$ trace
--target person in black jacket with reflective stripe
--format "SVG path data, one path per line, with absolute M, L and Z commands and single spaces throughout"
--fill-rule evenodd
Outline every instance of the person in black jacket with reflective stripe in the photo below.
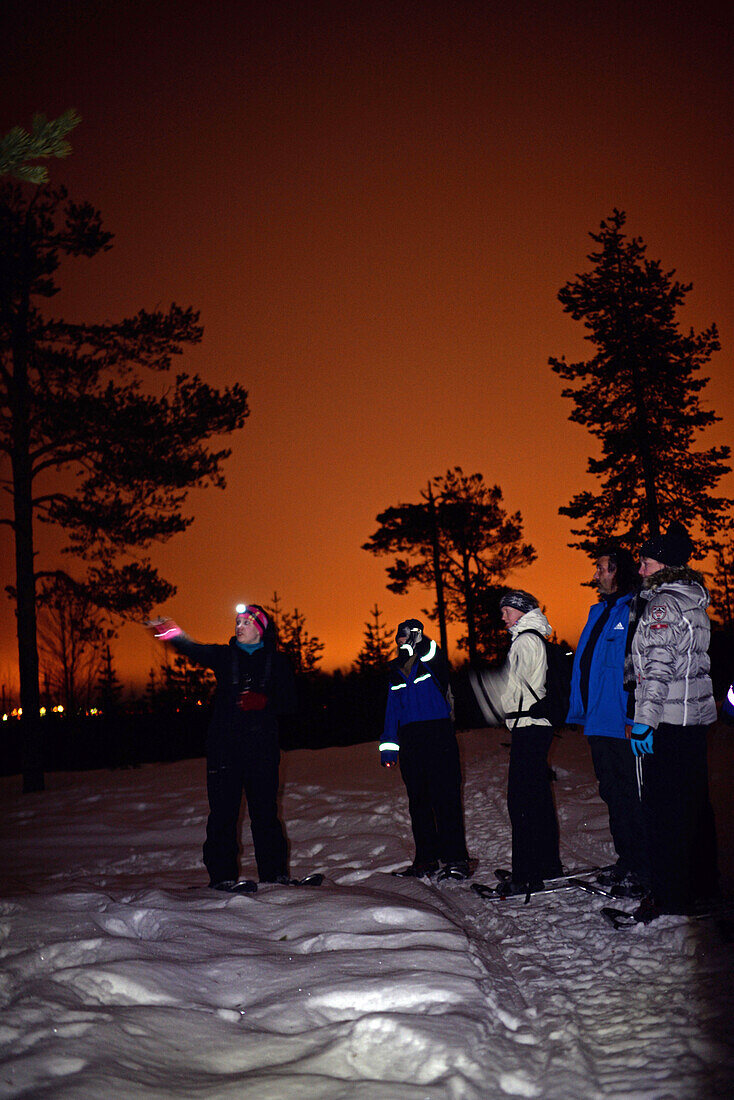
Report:
M 238 824 L 243 792 L 247 802 L 259 882 L 288 881 L 286 838 L 278 815 L 279 763 L 279 716 L 296 712 L 295 678 L 289 660 L 276 649 L 274 630 L 262 606 L 238 605 L 234 636 L 227 645 L 205 645 L 191 640 L 172 619 L 160 619 L 148 624 L 159 638 L 194 662 L 212 670 L 216 678 L 216 690 L 207 739 L 207 787 L 210 809 L 203 855 L 212 888 L 243 893 L 256 887 L 247 880 L 238 880 Z

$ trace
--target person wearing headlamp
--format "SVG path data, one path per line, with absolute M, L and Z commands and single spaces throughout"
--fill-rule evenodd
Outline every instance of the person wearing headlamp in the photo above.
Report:
M 437 644 L 423 634 L 423 625 L 418 619 L 408 619 L 398 625 L 396 636 L 397 656 L 389 665 L 389 686 L 383 736 L 380 746 L 381 765 L 390 767 L 398 763 L 407 792 L 415 849 L 414 862 L 396 874 L 408 877 L 426 877 L 436 873 L 439 879 L 464 879 L 470 876 L 470 867 L 466 846 L 461 793 L 461 768 L 452 715 L 448 662 Z
M 295 679 L 289 660 L 276 648 L 275 633 L 267 612 L 258 604 L 237 604 L 234 633 L 228 644 L 204 644 L 191 640 L 172 619 L 157 619 L 146 624 L 157 639 L 171 646 L 195 663 L 214 671 L 217 686 L 207 738 L 207 788 L 210 808 L 203 854 L 212 889 L 241 893 L 257 889 L 254 881 L 238 878 L 239 820 L 243 792 L 247 803 L 259 882 L 288 882 L 287 844 L 278 813 L 279 765 L 279 718 L 296 711 Z

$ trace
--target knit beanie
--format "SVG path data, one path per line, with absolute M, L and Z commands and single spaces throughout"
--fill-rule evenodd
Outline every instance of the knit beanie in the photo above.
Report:
M 268 624 L 268 618 L 263 608 L 258 605 L 238 605 L 237 609 L 237 619 L 245 615 L 249 616 L 258 630 L 262 639 Z
M 507 607 L 515 608 L 524 614 L 539 607 L 538 601 L 529 593 L 523 590 L 516 589 L 506 592 L 500 599 L 500 609 Z
M 420 621 L 416 619 L 408 619 L 399 624 L 396 631 L 396 638 L 402 634 L 406 633 L 409 634 L 411 630 L 418 630 L 422 632 L 424 628 L 424 624 Z
M 693 552 L 694 546 L 688 534 L 682 524 L 674 520 L 669 526 L 667 532 L 649 540 L 642 545 L 640 552 L 641 557 L 650 558 L 670 567 L 681 567 L 687 563 Z

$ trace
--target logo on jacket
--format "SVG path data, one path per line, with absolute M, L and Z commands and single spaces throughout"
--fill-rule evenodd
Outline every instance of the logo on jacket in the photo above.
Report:
M 624 630 L 624 627 L 622 623 L 617 623 L 614 628 L 614 631 Z
M 651 618 L 658 622 L 658 623 L 662 621 L 665 615 L 665 608 L 661 606 L 653 606 L 651 609 Z

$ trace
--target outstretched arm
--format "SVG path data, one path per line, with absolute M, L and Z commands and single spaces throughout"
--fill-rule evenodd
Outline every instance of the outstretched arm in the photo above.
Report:
M 207 645 L 196 642 L 189 638 L 178 624 L 171 618 L 160 617 L 152 620 L 147 620 L 143 623 L 151 632 L 156 639 L 170 645 L 193 662 L 216 671 L 219 663 L 217 659 L 222 647 L 215 645 Z
M 173 619 L 160 617 L 152 620 L 145 620 L 144 625 L 152 632 L 154 637 L 158 640 L 166 642 L 183 635 L 183 631 Z

